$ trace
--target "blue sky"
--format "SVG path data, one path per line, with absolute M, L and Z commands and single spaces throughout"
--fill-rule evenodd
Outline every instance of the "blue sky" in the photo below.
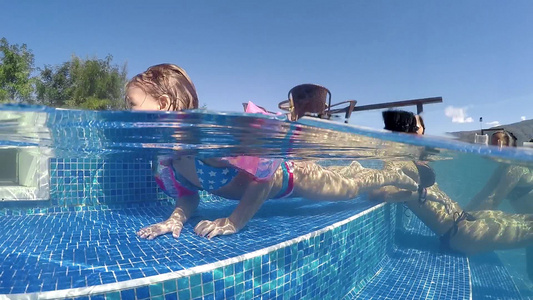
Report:
M 428 134 L 441 135 L 449 131 L 480 129 L 479 117 L 484 117 L 483 128 L 489 128 L 492 121 L 507 124 L 533 117 L 533 1 L 202 1 L 59 1 L 16 1 L 0 0 L 0 37 L 6 37 L 10 43 L 25 44 L 34 52 L 36 66 L 59 64 L 68 60 L 72 54 L 84 57 L 113 55 L 115 63 L 127 62 L 129 77 L 143 71 L 151 65 L 166 62 L 178 64 L 187 70 L 196 85 L 201 102 L 213 110 L 240 111 L 242 102 L 251 100 L 272 110 L 276 109 L 278 102 L 285 99 L 290 88 L 301 83 L 316 83 L 328 87 L 333 94 L 333 103 L 354 98 L 362 105 L 380 102 L 439 96 L 443 97 L 444 103 L 424 107 Z M 382 129 L 379 111 L 354 113 L 350 123 Z

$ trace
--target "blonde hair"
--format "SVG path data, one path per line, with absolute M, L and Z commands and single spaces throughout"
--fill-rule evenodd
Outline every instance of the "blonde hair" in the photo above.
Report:
M 136 86 L 144 90 L 148 94 L 156 99 L 163 95 L 167 95 L 170 100 L 169 110 L 179 111 L 189 109 L 198 109 L 198 99 L 195 87 L 185 70 L 174 64 L 160 64 L 149 67 L 146 71 L 135 76 L 126 84 L 126 89 L 132 86 Z

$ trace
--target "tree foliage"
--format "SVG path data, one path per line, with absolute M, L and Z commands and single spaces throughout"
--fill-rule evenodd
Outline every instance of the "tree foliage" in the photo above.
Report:
M 37 77 L 31 77 L 34 70 L 34 55 L 25 44 L 20 45 L 11 45 L 4 37 L 0 41 L 0 102 L 34 102 L 50 106 L 61 107 L 90 109 L 94 110 L 124 108 L 124 89 L 126 82 L 126 65 L 119 66 L 112 63 L 113 57 L 109 55 L 103 59 L 95 58 L 83 59 L 77 56 L 73 55 L 70 60 L 55 66 L 45 65 L 43 69 L 39 68 Z
M 16 44 L 10 45 L 6 39 L 2 38 L 0 41 L 0 102 L 6 102 L 10 101 L 21 102 L 31 102 L 34 89 L 34 79 L 31 75 L 34 68 L 34 54 L 28 49 L 26 44 L 22 44 L 22 47 Z
M 124 104 L 124 88 L 126 81 L 126 64 L 121 67 L 112 64 L 112 56 L 108 55 L 105 59 L 91 58 L 93 59 L 83 59 L 76 56 L 72 56 L 71 60 L 54 67 L 52 66 L 46 66 L 40 72 L 39 80 L 37 82 L 36 89 L 37 97 L 42 104 L 58 107 L 72 107 L 97 110 L 104 109 L 122 108 Z
M 36 93 L 40 103 L 51 106 L 60 107 L 66 106 L 66 103 L 70 98 L 72 87 L 72 82 L 70 74 L 70 64 L 68 62 L 56 67 L 46 66 L 40 70 L 40 75 L 36 85 Z

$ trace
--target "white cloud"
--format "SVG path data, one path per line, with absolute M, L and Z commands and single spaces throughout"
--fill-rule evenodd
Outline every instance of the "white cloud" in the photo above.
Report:
M 468 109 L 465 107 L 461 108 L 457 107 L 449 106 L 445 108 L 445 115 L 450 118 L 451 118 L 453 123 L 469 123 L 473 122 L 473 119 L 467 115 L 466 110 Z
M 523 121 L 527 119 L 526 118 L 525 116 L 521 116 L 521 120 Z
M 502 124 L 498 121 L 494 121 L 490 122 L 486 122 L 485 124 L 490 126 L 493 127 L 501 125 Z

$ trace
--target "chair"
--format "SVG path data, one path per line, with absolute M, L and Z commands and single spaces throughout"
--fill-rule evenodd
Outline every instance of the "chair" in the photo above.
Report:
M 350 100 L 331 105 L 331 92 L 326 88 L 322 86 L 314 84 L 302 84 L 292 88 L 288 94 L 288 99 L 281 102 L 277 105 L 281 109 L 290 112 L 291 119 L 295 121 L 304 116 L 308 115 L 326 119 L 330 119 L 333 114 L 345 113 L 345 123 L 347 123 L 357 102 L 356 100 Z M 338 108 L 333 108 L 344 104 L 344 107 Z

